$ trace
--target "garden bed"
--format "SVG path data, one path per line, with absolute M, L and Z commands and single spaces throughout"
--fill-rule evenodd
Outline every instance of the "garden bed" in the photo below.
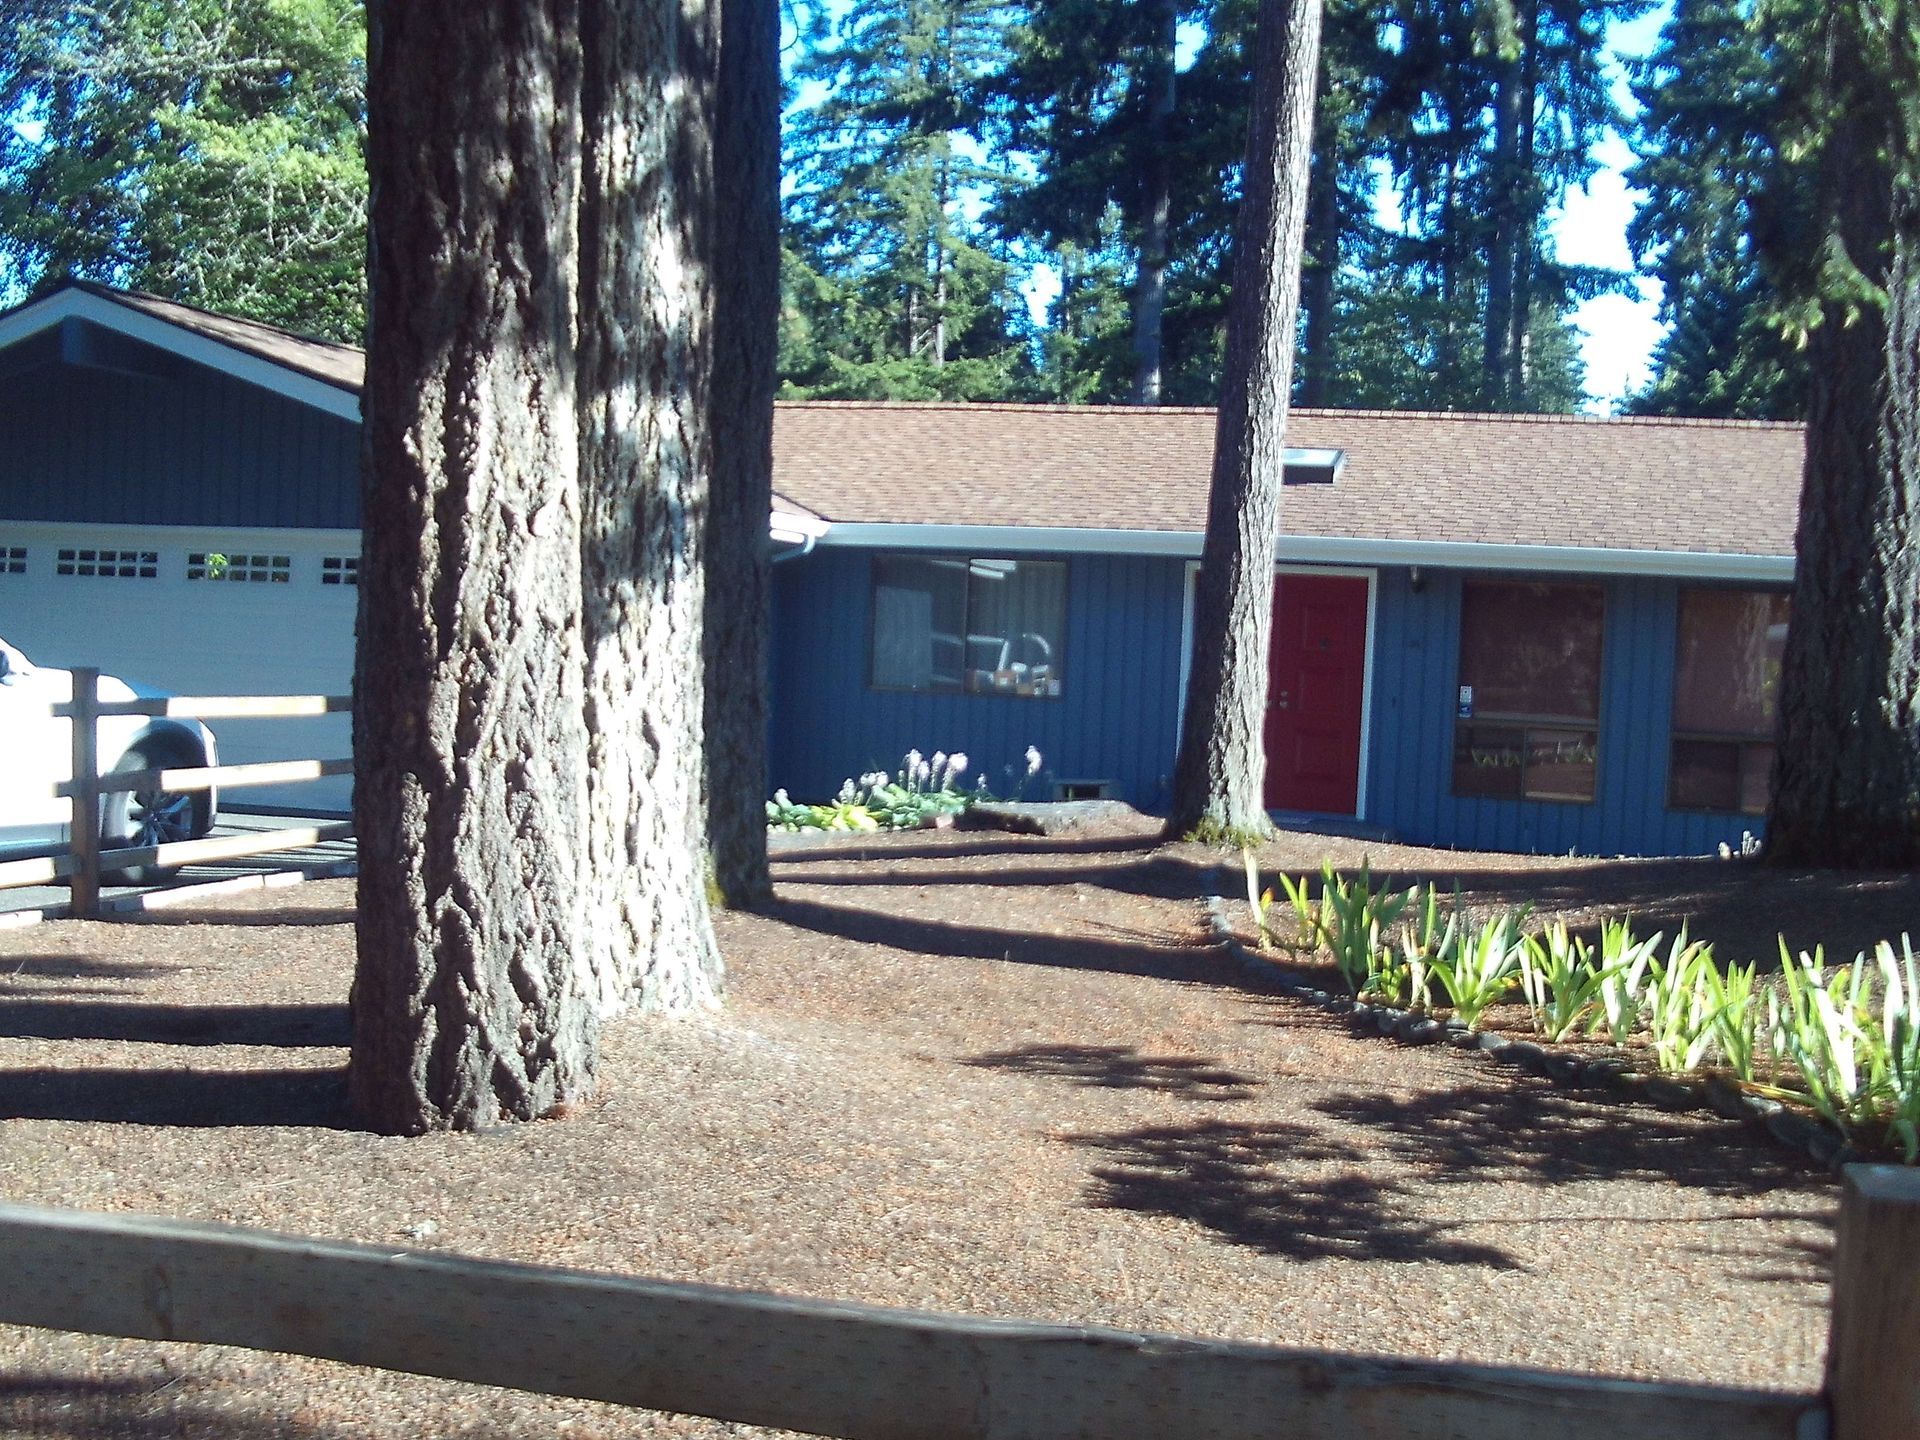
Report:
M 1338 1020 L 1260 987 L 1204 940 L 1199 900 L 1217 856 L 1193 847 L 1155 848 L 1149 825 L 1118 823 L 1100 834 L 1052 840 L 957 832 L 840 837 L 780 850 L 774 913 L 722 919 L 734 998 L 723 1014 L 670 1025 L 623 1020 L 607 1031 L 603 1094 L 565 1120 L 482 1135 L 391 1140 L 354 1132 L 340 1102 L 353 891 L 346 881 L 244 897 L 142 925 L 53 924 L 0 936 L 0 1115 L 0 1183 L 7 1199 L 227 1221 L 301 1233 L 938 1309 L 1180 1331 L 1308 1346 L 1805 1389 L 1819 1383 L 1833 1188 L 1811 1165 L 1711 1114 L 1672 1114 L 1503 1072 L 1445 1046 L 1414 1050 L 1352 1037 Z M 732 1434 L 735 1427 L 237 1352 L 0 1330 L 0 1435 Z M 1312 869 L 1323 851 L 1476 875 L 1476 885 L 1553 893 L 1558 909 L 1609 908 L 1625 882 L 1602 863 L 1526 862 L 1287 837 L 1265 862 Z M 1731 864 L 1696 874 L 1695 898 L 1737 879 L 1730 916 L 1773 901 L 1790 917 L 1809 888 Z M 1695 932 L 1716 939 L 1706 904 Z

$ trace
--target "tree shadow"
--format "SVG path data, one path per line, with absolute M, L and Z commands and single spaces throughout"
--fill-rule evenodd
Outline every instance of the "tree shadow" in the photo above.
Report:
M 1802 1291 L 1796 1302 L 1806 1307 L 1825 1310 L 1829 1298 L 1817 1288 L 1830 1284 L 1836 1244 L 1829 1233 L 1828 1239 L 1794 1239 L 1762 1246 L 1741 1246 L 1731 1254 L 1725 1245 L 1691 1247 L 1724 1262 L 1736 1255 L 1753 1267 L 1733 1272 L 1736 1278 L 1759 1282 L 1789 1285 Z M 1835 1223 L 1831 1214 L 1807 1217 L 1830 1233 Z
M 1541 1083 L 1493 1081 L 1438 1090 L 1333 1094 L 1314 1100 L 1311 1109 L 1338 1122 L 1366 1129 L 1377 1154 L 1442 1183 L 1499 1181 L 1551 1186 L 1591 1180 L 1660 1182 L 1725 1197 L 1760 1197 L 1776 1190 L 1826 1182 L 1825 1174 L 1800 1154 L 1756 1135 L 1742 1123 L 1701 1113 L 1671 1114 L 1607 1092 L 1564 1093 Z M 1805 1218 L 1805 1212 L 1778 1211 L 1766 1218 Z
M 22 977 L 70 980 L 92 979 L 130 980 L 156 978 L 190 968 L 179 964 L 122 960 L 103 956 L 65 953 L 41 953 L 18 955 L 0 955 L 0 980 Z
M 1454 1238 L 1450 1222 L 1422 1219 L 1408 1205 L 1409 1186 L 1352 1169 L 1368 1160 L 1366 1153 L 1304 1125 L 1280 1122 L 1251 1124 L 1211 1122 L 1070 1137 L 1069 1143 L 1098 1152 L 1086 1198 L 1089 1205 L 1178 1219 L 1197 1224 L 1227 1241 L 1266 1254 L 1300 1260 L 1345 1259 L 1523 1269 L 1520 1259 L 1499 1246 Z M 1350 1167 L 1336 1173 L 1288 1174 L 1292 1168 L 1342 1165 Z
M 346 1047 L 351 1039 L 348 1008 L 344 1003 L 328 1004 L 228 1006 L 140 1004 L 35 997 L 0 1002 L 0 1036 L 16 1038 L 121 1041 L 200 1046 Z
M 193 1128 L 224 1127 L 307 1127 L 333 1129 L 359 1129 L 348 1109 L 345 1067 L 305 1069 L 200 1071 L 164 1069 L 20 1069 L 0 1071 L 0 1119 L 52 1120 Z
M 1127 931 L 1117 926 L 1075 935 L 1036 934 L 1026 930 L 979 927 L 900 916 L 872 910 L 779 896 L 762 913 L 769 919 L 811 932 L 933 957 L 986 960 L 1157 978 L 1177 982 L 1228 986 L 1234 982 L 1212 951 L 1173 942 L 1157 933 Z
M 0 1433 L 88 1440 L 109 1435 L 114 1440 L 175 1440 L 186 1435 L 210 1440 L 263 1440 L 267 1437 L 285 1437 L 289 1440 L 339 1440 L 364 1433 L 364 1426 L 323 1426 L 276 1411 L 270 1396 L 263 1411 L 247 1414 L 209 1397 L 180 1402 L 167 1394 L 176 1378 L 100 1378 L 0 1369 Z
M 1245 1101 L 1265 1082 L 1226 1068 L 1215 1061 L 1196 1057 L 1143 1055 L 1132 1046 L 1084 1046 L 1061 1044 L 1029 1046 L 962 1059 L 960 1063 L 973 1067 L 1065 1079 L 1082 1087 L 1146 1090 L 1204 1102 Z
M 130 912 L 112 917 L 118 923 L 162 926 L 279 927 L 318 927 L 354 924 L 356 910 L 349 906 L 307 907 L 291 905 L 249 909 L 225 908 L 215 905 L 169 906 L 154 910 Z
M 1041 888 L 1080 885 L 1153 898 L 1200 899 L 1210 893 L 1209 876 L 1213 866 L 1170 855 L 1116 857 L 1111 863 L 1007 868 L 917 866 L 901 870 L 832 871 L 783 868 L 776 871 L 775 878 L 782 885 L 857 887 L 887 887 L 956 886 L 994 888 Z

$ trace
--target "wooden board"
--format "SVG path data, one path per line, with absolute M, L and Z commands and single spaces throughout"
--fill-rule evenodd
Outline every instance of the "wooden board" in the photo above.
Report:
M 0 1321 L 107 1335 L 218 1343 L 862 1440 L 1236 1440 L 1325 1436 L 1360 1440 L 1805 1440 L 1825 1427 L 1815 1398 L 1526 1371 L 1378 1359 L 1115 1331 L 956 1317 L 307 1239 L 163 1219 L 0 1205 Z

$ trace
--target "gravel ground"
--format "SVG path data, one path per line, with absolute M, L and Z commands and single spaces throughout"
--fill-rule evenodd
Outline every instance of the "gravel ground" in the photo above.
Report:
M 249 896 L 139 925 L 54 924 L 0 935 L 0 1116 L 0 1192 L 12 1200 L 176 1215 L 316 1235 L 953 1311 L 1105 1324 L 1337 1349 L 1772 1387 L 1813 1388 L 1820 1380 L 1834 1188 L 1786 1152 L 1712 1117 L 1641 1110 L 1496 1071 L 1470 1055 L 1354 1038 L 1319 1013 L 1251 988 L 1199 940 L 1194 896 L 1213 857 L 1187 846 L 1157 851 L 1142 826 L 1069 842 L 942 834 L 781 853 L 775 912 L 721 921 L 734 992 L 725 1013 L 674 1023 L 623 1021 L 607 1030 L 602 1094 L 564 1120 L 481 1135 L 392 1140 L 355 1132 L 341 1106 L 351 882 Z M 0 1436 L 724 1435 L 744 1428 L 216 1348 L 110 1341 L 0 1327 Z M 1394 855 L 1375 864 L 1469 867 L 1503 885 L 1577 887 L 1558 872 L 1487 856 Z M 1294 837 L 1268 859 L 1304 868 L 1328 845 Z

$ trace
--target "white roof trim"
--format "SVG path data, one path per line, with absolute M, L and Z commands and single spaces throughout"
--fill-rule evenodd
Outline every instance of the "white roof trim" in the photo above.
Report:
M 0 350 L 70 318 L 82 319 L 338 417 L 359 422 L 361 405 L 358 394 L 299 373 L 287 366 L 82 289 L 70 287 L 24 307 L 0 321 Z
M 1488 570 L 1637 575 L 1782 583 L 1792 580 L 1794 559 L 1784 556 L 1583 547 L 1283 535 L 1275 547 L 1275 562 L 1363 565 L 1413 565 Z M 1202 549 L 1201 533 L 1090 528 L 834 523 L 819 542 L 822 546 L 1018 553 L 1100 553 L 1198 558 Z

